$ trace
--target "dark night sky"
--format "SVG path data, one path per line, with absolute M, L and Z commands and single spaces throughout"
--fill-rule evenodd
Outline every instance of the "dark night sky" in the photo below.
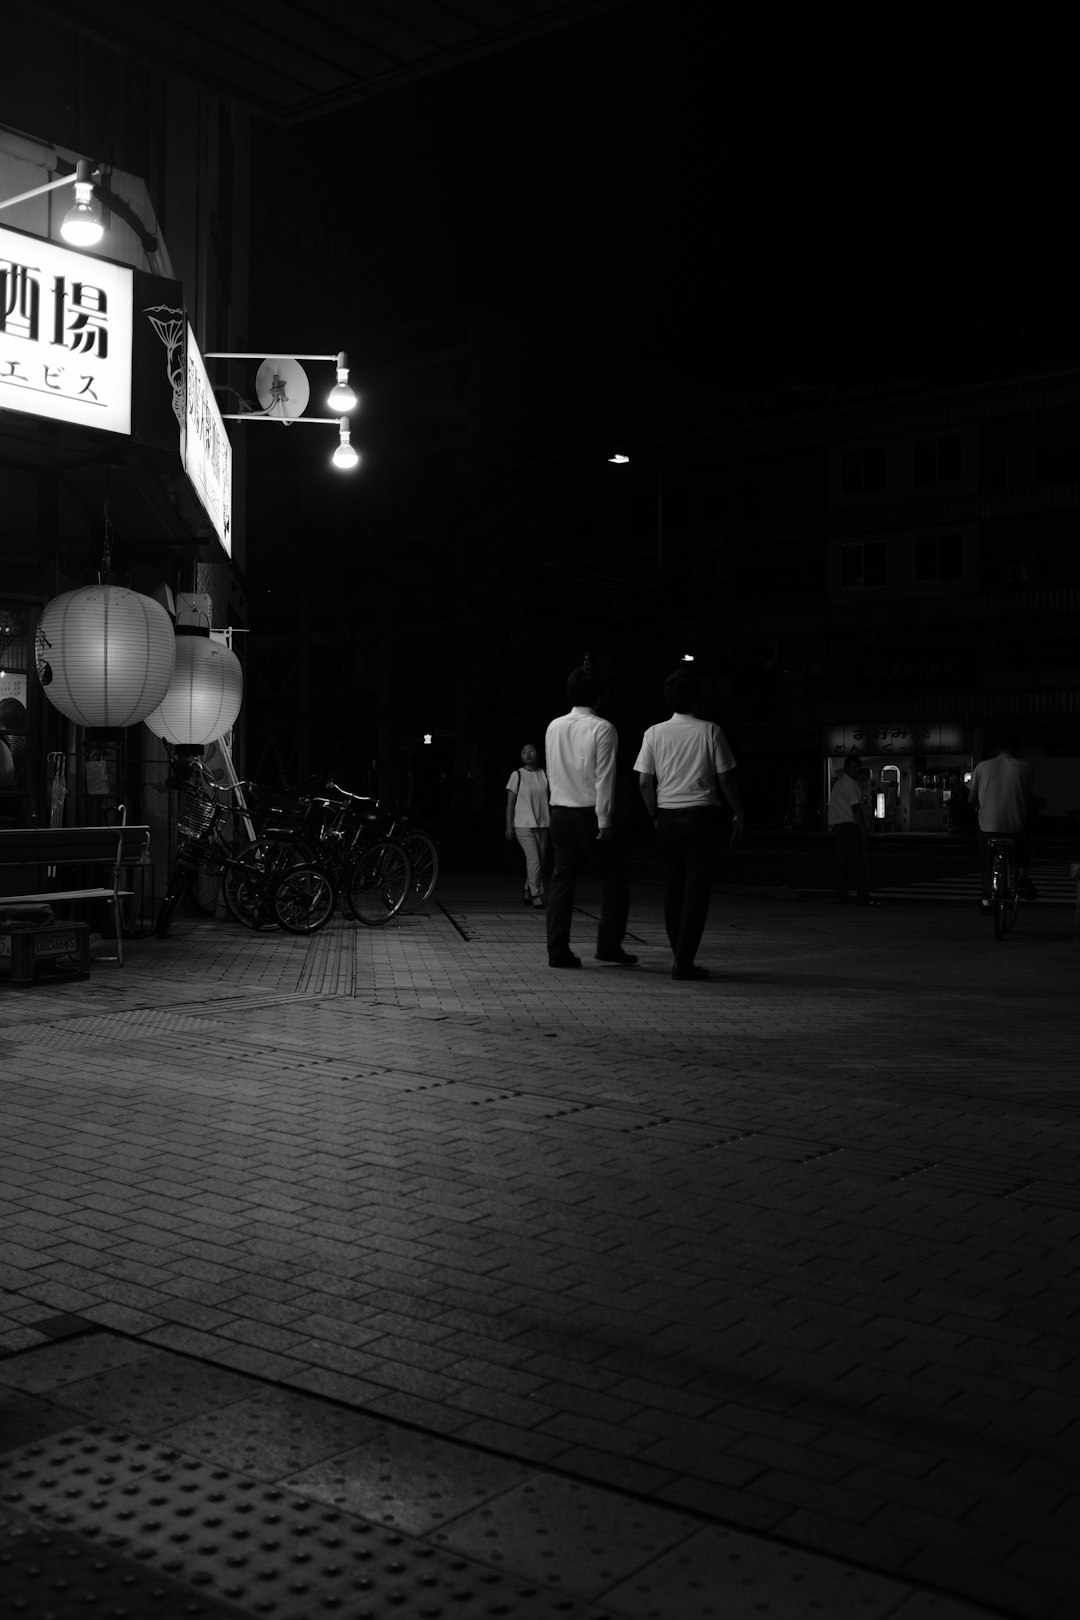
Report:
M 948 35 L 948 19 L 878 14 L 871 21 L 759 11 L 743 22 L 712 0 L 650 0 L 453 70 L 294 130 L 264 130 L 255 147 L 252 346 L 349 352 L 364 401 L 353 431 L 365 462 L 356 476 L 328 472 L 328 429 L 291 430 L 287 456 L 275 427 L 255 434 L 266 477 L 256 474 L 250 512 L 253 621 L 266 628 L 283 605 L 285 625 L 314 555 L 341 600 L 359 591 L 359 633 L 368 634 L 402 595 L 401 554 L 459 590 L 458 563 L 473 587 L 508 566 L 506 545 L 483 541 L 483 525 L 438 526 L 450 506 L 421 463 L 401 473 L 408 421 L 391 421 L 364 366 L 376 352 L 392 372 L 396 329 L 470 308 L 490 309 L 655 365 L 650 400 L 637 425 L 641 437 L 691 426 L 704 391 L 836 382 L 950 381 L 1079 361 L 1073 294 L 1073 184 L 1064 129 L 1072 98 L 1054 85 L 1048 41 Z M 522 375 L 520 399 L 501 402 L 544 417 L 555 457 L 564 419 L 559 406 L 576 382 L 553 343 L 551 364 Z M 443 670 L 456 668 L 458 623 L 445 595 L 426 622 L 403 610 L 394 640 Z M 542 523 L 546 564 L 566 531 L 587 565 L 588 515 L 571 524 Z M 490 612 L 503 625 L 529 593 L 521 580 L 495 580 Z M 537 714 L 545 713 L 563 667 L 536 670 Z
M 359 334 L 470 304 L 509 310 L 629 352 L 644 352 L 721 385 L 761 376 L 908 374 L 912 366 L 967 366 L 993 343 L 1012 344 L 1070 311 L 1071 209 L 1057 182 L 1067 148 L 1057 140 L 1061 116 L 1047 60 L 1035 91 L 1025 67 L 1025 41 L 951 38 L 941 20 L 926 34 L 916 20 L 854 35 L 780 17 L 732 22 L 730 9 L 700 0 L 655 0 L 614 9 L 582 24 L 439 75 L 260 143 L 263 183 L 273 172 L 278 206 L 315 242 L 329 288 L 330 326 Z M 277 262 L 283 280 L 292 261 L 288 247 Z
M 919 379 L 944 381 L 1080 361 L 1074 310 L 1073 186 L 1063 128 L 1069 102 L 1058 93 L 1046 41 L 959 37 L 939 17 L 931 33 L 914 17 L 860 25 L 766 15 L 738 21 L 711 0 L 640 0 L 515 48 L 456 68 L 294 129 L 259 129 L 255 144 L 252 344 L 324 352 L 347 347 L 360 391 L 371 355 L 392 363 L 396 329 L 474 307 L 505 313 L 653 367 L 635 428 L 641 438 L 695 424 L 696 399 L 709 390 Z M 379 476 L 408 433 L 368 391 L 353 434 L 365 457 L 363 500 L 317 472 L 327 430 L 310 429 L 302 450 L 294 435 L 287 464 L 312 466 L 311 501 L 333 528 L 402 495 Z M 551 363 L 522 372 L 519 398 L 499 402 L 545 424 L 547 451 L 574 450 L 561 404 L 576 383 L 553 343 Z M 275 477 L 286 477 L 274 428 L 259 437 L 259 457 L 272 456 L 270 513 L 253 500 L 253 519 L 273 518 Z M 624 416 L 597 400 L 598 427 Z

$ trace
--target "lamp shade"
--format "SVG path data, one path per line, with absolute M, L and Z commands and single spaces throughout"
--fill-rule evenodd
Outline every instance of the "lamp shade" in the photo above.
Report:
M 230 648 L 201 634 L 181 634 L 176 637 L 176 654 L 173 678 L 159 705 L 143 719 L 153 734 L 173 744 L 186 745 L 204 745 L 224 735 L 231 727 L 239 714 L 242 698 L 242 670 L 239 660 Z
M 170 616 L 158 601 L 123 587 L 99 583 L 62 594 L 46 604 L 38 624 L 35 646 L 36 673 L 50 703 L 73 721 L 88 727 L 127 727 L 141 720 L 161 702 L 172 678 L 175 661 L 175 640 Z

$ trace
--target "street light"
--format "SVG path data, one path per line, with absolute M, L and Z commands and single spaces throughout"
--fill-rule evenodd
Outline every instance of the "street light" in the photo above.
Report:
M 262 403 L 264 395 L 268 402 L 262 410 L 222 414 L 223 419 L 249 422 L 274 420 L 289 425 L 296 422 L 320 425 L 336 425 L 339 429 L 339 441 L 332 458 L 333 466 L 343 470 L 352 470 L 361 459 L 350 443 L 348 418 L 342 413 L 356 409 L 358 399 L 348 383 L 347 355 L 343 350 L 333 354 L 303 354 L 288 356 L 267 356 L 265 352 L 210 351 L 203 355 L 203 360 L 262 360 L 256 382 L 256 390 Z M 328 396 L 327 406 L 337 413 L 333 417 L 321 418 L 302 415 L 309 396 L 306 374 L 299 364 L 300 360 L 333 362 L 336 372 L 336 381 Z
M 99 204 L 94 194 L 94 179 L 100 180 L 100 174 L 92 169 L 88 160 L 79 159 L 74 174 L 66 175 L 12 197 L 0 200 L 0 209 L 10 207 L 70 184 L 75 187 L 75 202 L 66 214 L 60 228 L 60 235 L 72 246 L 87 248 L 98 245 L 104 233 Z
M 348 419 L 342 415 L 339 422 L 339 443 L 332 458 L 334 466 L 343 470 L 350 470 L 358 464 L 359 457 L 355 449 L 351 446 Z
M 357 403 L 356 397 L 348 382 L 347 354 L 343 351 L 338 354 L 336 361 L 337 380 L 327 400 L 328 408 L 338 414 L 348 412 L 354 409 Z

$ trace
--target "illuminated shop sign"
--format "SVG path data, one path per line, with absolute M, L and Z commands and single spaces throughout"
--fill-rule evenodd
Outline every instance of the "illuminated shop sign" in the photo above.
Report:
M 231 516 L 232 448 L 210 384 L 203 360 L 189 324 L 186 331 L 185 410 L 182 456 L 185 471 L 213 525 L 227 554 L 231 556 Z
M 855 725 L 828 727 L 825 736 L 826 751 L 831 755 L 840 756 L 855 753 L 867 756 L 951 753 L 963 753 L 966 747 L 963 727 L 957 723 L 928 723 L 861 726 Z
M 131 432 L 132 313 L 132 270 L 22 233 L 0 228 L 0 407 L 129 436 Z

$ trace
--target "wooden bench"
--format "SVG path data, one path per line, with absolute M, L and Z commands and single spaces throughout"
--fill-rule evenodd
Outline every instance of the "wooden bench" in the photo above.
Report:
M 112 907 L 118 962 L 123 965 L 123 938 L 121 900 L 132 897 L 133 890 L 122 887 L 124 867 L 138 864 L 149 847 L 149 826 L 124 824 L 113 826 L 0 828 L 0 868 L 34 872 L 35 888 L 0 894 L 0 915 L 6 906 L 56 905 L 99 900 Z M 78 866 L 108 868 L 108 883 L 87 887 L 49 887 L 48 869 Z M 46 888 L 40 888 L 41 874 L 46 876 Z

